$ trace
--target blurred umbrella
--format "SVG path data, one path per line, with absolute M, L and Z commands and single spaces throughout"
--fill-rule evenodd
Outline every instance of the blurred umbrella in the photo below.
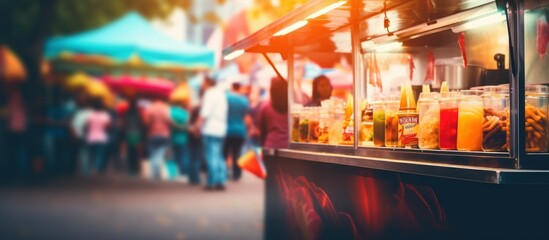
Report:
M 76 72 L 78 73 L 73 74 L 70 76 L 68 78 L 65 82 L 65 87 L 70 90 L 80 89 L 81 88 L 86 87 L 86 86 L 90 81 L 90 77 L 84 73 L 80 72 Z
M 26 78 L 26 71 L 20 60 L 8 47 L 4 46 L 0 46 L 0 79 L 7 82 L 23 82 Z
M 175 87 L 175 85 L 172 81 L 164 79 L 137 78 L 130 76 L 123 76 L 117 77 L 109 76 L 105 76 L 101 79 L 106 85 L 114 91 L 130 97 L 137 95 L 145 96 L 156 97 L 168 98 Z
M 88 81 L 89 82 L 85 85 L 86 87 L 86 93 L 92 98 L 98 98 L 102 99 L 105 105 L 109 107 L 113 107 L 115 104 L 115 98 L 114 96 L 107 85 L 101 81 L 97 79 L 92 79 Z
M 191 97 L 192 97 L 190 88 L 185 84 L 180 86 L 179 86 L 174 90 L 171 92 L 170 97 L 170 101 L 175 102 L 181 102 L 184 104 L 188 106 L 190 103 Z
M 103 82 L 96 80 L 90 80 L 86 85 L 86 89 L 88 94 L 92 97 L 104 97 L 111 94 L 109 88 Z

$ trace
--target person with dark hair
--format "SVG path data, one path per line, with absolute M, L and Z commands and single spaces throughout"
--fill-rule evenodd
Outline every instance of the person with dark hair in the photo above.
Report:
M 259 111 L 259 122 L 261 145 L 267 148 L 287 148 L 289 144 L 288 125 L 288 83 L 284 80 L 276 77 L 271 80 L 270 93 L 270 100 L 263 103 Z
M 136 97 L 129 99 L 129 104 L 128 109 L 124 116 L 123 121 L 123 131 L 126 143 L 127 149 L 127 164 L 129 173 L 133 175 L 139 173 L 139 161 L 141 156 L 142 148 L 142 142 L 145 137 L 143 136 L 144 128 L 143 122 L 141 118 Z
M 92 99 L 91 104 L 92 109 L 88 114 L 85 127 L 86 129 L 86 141 L 89 158 L 86 159 L 93 162 L 93 164 L 96 171 L 103 173 L 106 167 L 106 153 L 109 139 L 108 128 L 112 120 L 110 115 L 105 109 L 102 98 L 97 97 Z M 84 163 L 83 170 L 86 176 L 89 172 L 89 163 Z
M 228 161 L 230 155 L 232 159 L 232 180 L 239 180 L 241 176 L 241 170 L 236 162 L 240 157 L 243 145 L 248 131 L 246 122 L 250 122 L 250 118 L 249 114 L 250 108 L 250 104 L 247 98 L 241 94 L 241 87 L 240 83 L 236 82 L 232 84 L 232 91 L 227 91 L 228 111 L 228 123 L 227 134 L 224 146 L 224 151 L 225 160 Z
M 5 170 L 5 174 L 8 176 L 8 180 L 14 180 L 10 178 L 26 178 L 31 172 L 31 166 L 28 154 L 28 142 L 29 120 L 28 116 L 26 98 L 25 100 L 22 86 L 15 84 L 6 84 L 7 109 L 6 142 L 6 150 L 7 154 Z
M 215 85 L 215 80 L 206 78 L 204 82 L 206 90 L 202 99 L 201 107 L 199 117 L 193 129 L 196 133 L 199 128 L 201 132 L 204 154 L 208 167 L 208 174 L 206 190 L 224 190 L 227 179 L 227 167 L 223 155 L 223 147 L 227 131 L 227 123 L 228 105 L 225 91 L 220 87 Z
M 331 84 L 330 79 L 324 75 L 321 75 L 315 78 L 314 77 L 312 88 L 312 99 L 305 105 L 308 106 L 321 106 L 321 102 L 330 98 L 332 93 L 333 88 Z

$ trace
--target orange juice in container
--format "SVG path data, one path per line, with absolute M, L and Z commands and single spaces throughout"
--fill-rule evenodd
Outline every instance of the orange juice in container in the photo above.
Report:
M 481 96 L 483 92 L 480 90 L 462 90 L 460 93 L 460 100 L 458 108 L 457 149 L 464 151 L 477 151 L 482 149 L 483 131 L 482 127 L 484 119 L 484 113 L 483 102 Z

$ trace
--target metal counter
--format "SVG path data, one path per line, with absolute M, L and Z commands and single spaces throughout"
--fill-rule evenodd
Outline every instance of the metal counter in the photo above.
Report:
M 394 172 L 452 179 L 484 183 L 497 184 L 549 184 L 549 170 L 524 170 L 505 168 L 489 167 L 473 166 L 445 163 L 441 163 L 411 160 L 356 156 L 346 154 L 316 151 L 310 151 L 287 149 L 278 149 L 276 150 L 268 149 L 263 151 L 264 156 L 287 158 L 304 161 L 332 164 L 353 167 Z

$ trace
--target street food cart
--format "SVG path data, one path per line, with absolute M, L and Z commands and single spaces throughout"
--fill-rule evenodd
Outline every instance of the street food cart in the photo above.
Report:
M 225 59 L 230 59 L 244 53 L 261 53 L 269 60 L 269 54 L 280 54 L 288 63 L 288 76 L 283 76 L 289 83 L 289 123 L 290 147 L 286 149 L 264 149 L 264 160 L 267 167 L 265 233 L 266 239 L 409 239 L 546 238 L 549 221 L 549 174 L 547 65 L 546 50 L 549 39 L 549 1 L 477 0 L 349 0 L 345 1 L 311 0 L 290 13 L 224 50 Z M 326 56 L 343 56 L 352 63 L 353 90 L 346 99 L 332 99 L 315 108 L 305 107 L 299 87 L 299 60 L 312 54 Z

